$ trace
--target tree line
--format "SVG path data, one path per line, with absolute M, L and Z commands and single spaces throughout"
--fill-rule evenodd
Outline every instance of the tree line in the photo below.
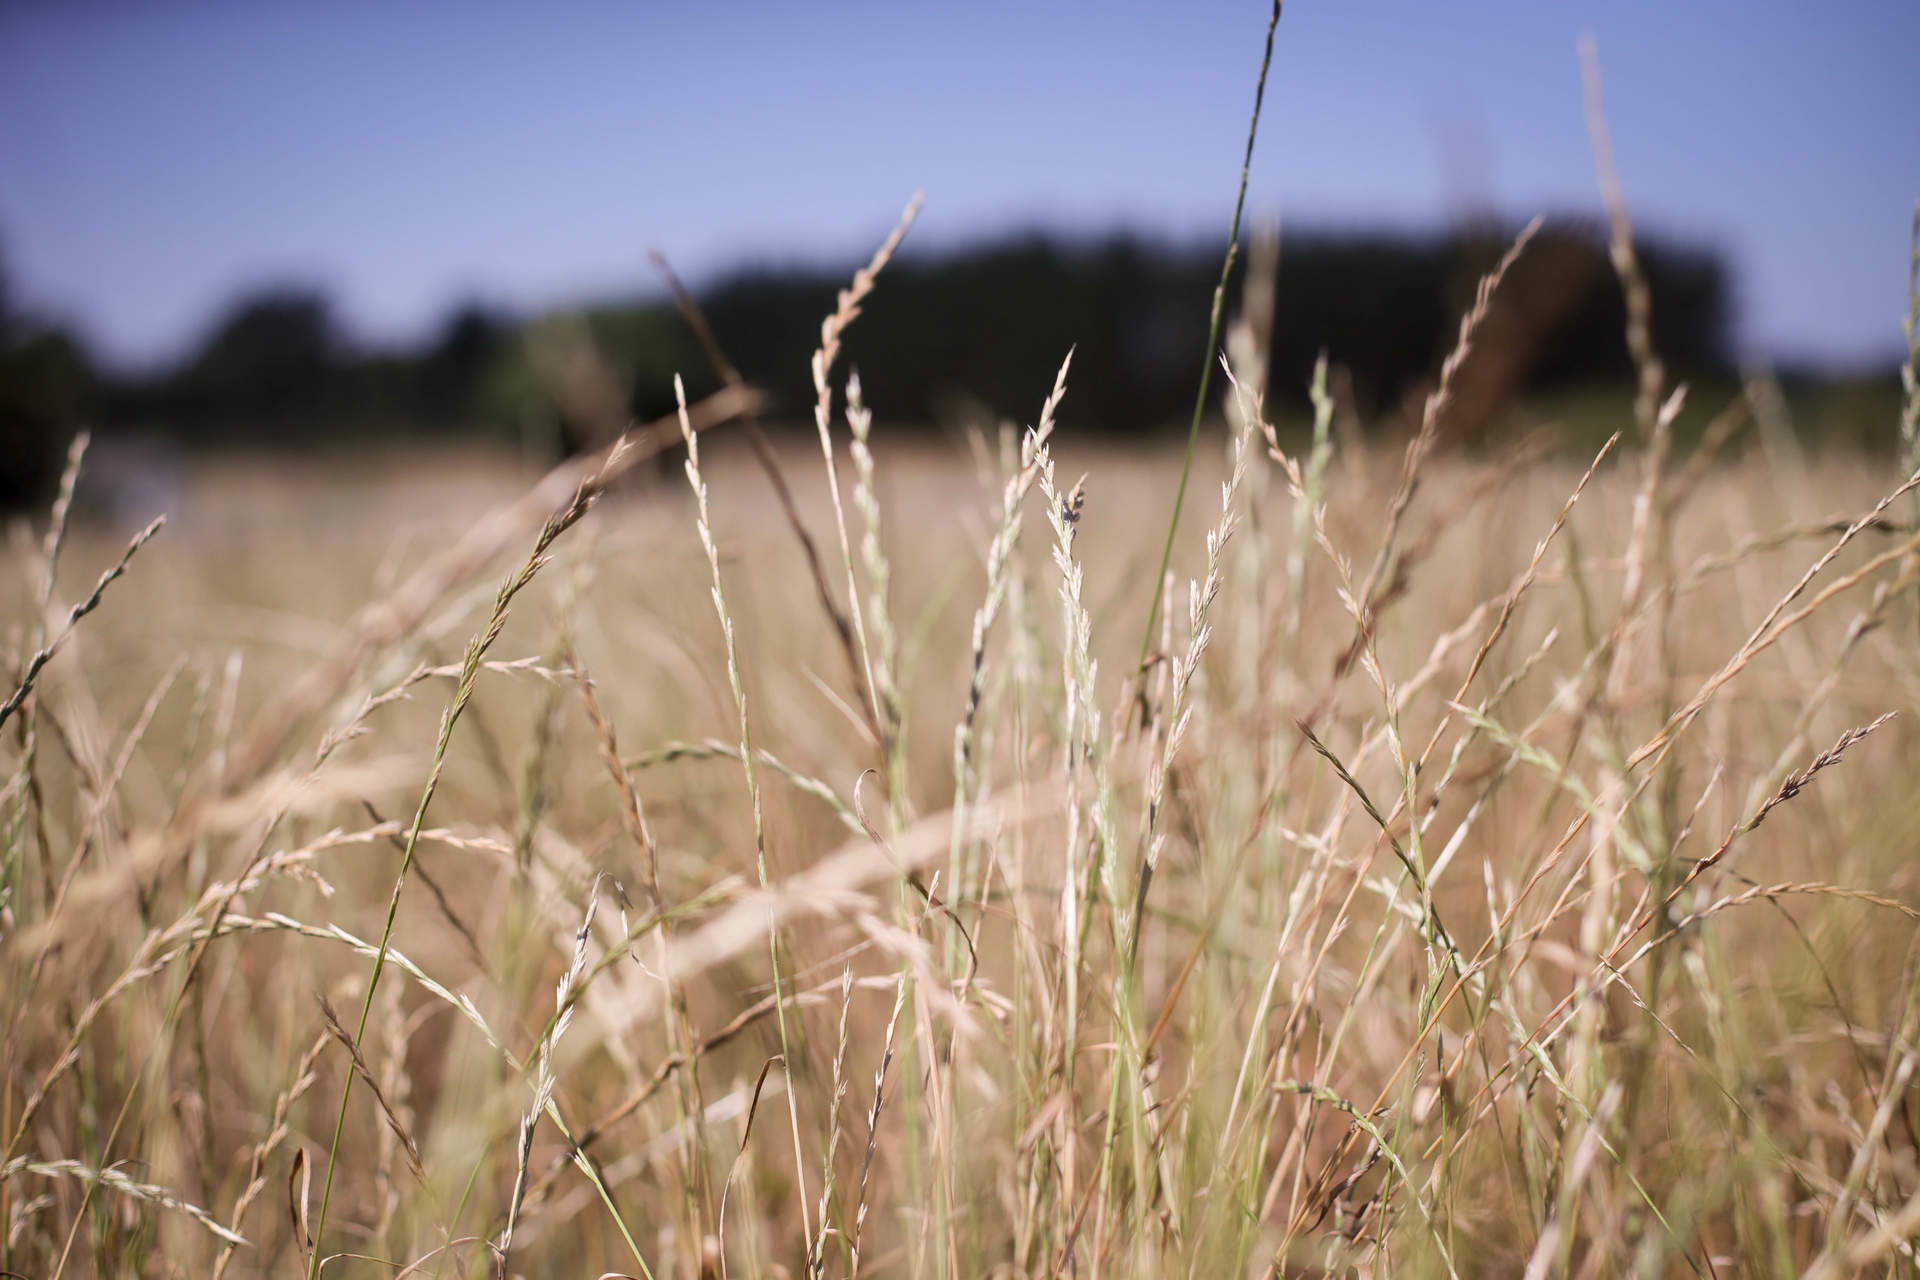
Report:
M 390 351 L 354 343 L 324 292 L 296 285 L 241 297 L 172 368 L 135 375 L 102 366 L 79 337 L 10 309 L 0 275 L 0 502 L 18 504 L 43 495 L 73 430 L 159 432 L 191 447 L 332 448 L 401 435 L 506 439 L 557 452 L 585 446 L 618 422 L 670 412 L 676 372 L 696 397 L 718 385 L 706 352 L 664 290 L 525 317 L 475 304 L 456 308 L 426 343 Z M 940 423 L 971 415 L 1030 419 L 1069 346 L 1077 353 L 1066 422 L 1078 431 L 1137 436 L 1177 425 L 1189 413 L 1219 270 L 1218 247 L 1119 235 L 1079 239 L 1035 233 L 894 262 L 846 341 L 846 360 L 861 372 L 867 403 L 890 422 Z M 1282 247 L 1269 356 L 1279 412 L 1298 407 L 1319 352 L 1326 351 L 1363 418 L 1389 417 L 1433 377 L 1480 278 L 1508 244 L 1509 230 L 1489 227 L 1429 235 L 1313 232 L 1290 234 Z M 1623 304 L 1598 225 L 1570 220 L 1547 225 L 1509 275 L 1460 398 L 1462 418 L 1487 417 L 1511 397 L 1627 376 Z M 728 361 L 770 397 L 771 417 L 806 421 L 814 397 L 808 360 L 846 273 L 817 268 L 752 267 L 725 274 L 694 292 Z M 1729 374 L 1732 277 L 1722 256 L 1700 247 L 1648 238 L 1637 249 L 1653 295 L 1654 343 L 1670 367 L 1686 377 Z

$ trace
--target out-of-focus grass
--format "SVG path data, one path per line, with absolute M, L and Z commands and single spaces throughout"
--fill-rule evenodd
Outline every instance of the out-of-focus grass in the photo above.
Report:
M 1912 539 L 1901 503 L 1848 539 L 1845 531 L 1903 478 L 1865 455 L 1827 452 L 1788 472 L 1743 438 L 1678 496 L 1668 565 L 1619 616 L 1638 479 L 1631 454 L 1603 464 L 1529 578 L 1526 568 L 1581 477 L 1566 451 L 1516 469 L 1442 455 L 1426 463 L 1363 644 L 1347 603 L 1375 550 L 1401 462 L 1390 450 L 1330 455 L 1303 507 L 1253 434 L 1199 647 L 1183 584 L 1142 700 L 1128 671 L 1169 460 L 1058 439 L 1048 484 L 1089 473 L 1070 552 L 1097 672 L 1068 710 L 1058 534 L 1034 495 L 988 633 L 962 830 L 950 810 L 985 554 L 1019 445 L 989 440 L 984 458 L 891 441 L 879 426 L 875 478 L 898 659 L 905 790 L 892 797 L 863 701 L 761 474 L 719 435 L 704 450 L 717 556 L 760 767 L 769 891 L 759 891 L 737 716 L 691 504 L 677 488 L 617 491 L 565 537 L 487 654 L 429 812 L 361 1059 L 324 1238 L 325 1267 L 491 1272 L 557 998 L 572 1017 L 552 1048 L 553 1109 L 533 1125 L 508 1267 L 521 1274 L 867 1271 L 1374 1274 L 1796 1272 L 1827 1256 L 1895 1267 L 1919 1177 L 1904 1099 L 1914 1061 L 1912 734 L 1898 719 L 1802 779 L 1843 732 L 1914 704 Z M 521 483 L 503 463 L 441 493 L 434 459 L 363 484 L 346 473 L 216 475 L 74 632 L 6 733 L 9 1269 L 37 1274 L 206 1272 L 237 1231 L 229 1275 L 300 1269 L 290 1194 L 314 1222 L 330 1127 L 351 1060 L 320 1011 L 356 1005 L 454 671 L 521 545 L 378 644 L 274 750 L 245 756 L 251 736 L 338 642 L 358 606 L 391 593 Z M 1660 757 L 1626 764 L 1735 655 L 1810 564 L 1845 541 Z M 65 547 L 53 625 L 119 544 L 84 528 Z M 798 451 L 782 458 L 815 533 L 832 542 L 823 480 Z M 1217 534 L 1226 427 L 1202 447 L 1199 509 Z M 27 572 L 9 590 L 18 653 L 38 626 Z M 778 922 L 786 1052 L 772 1015 L 768 920 Z M 652 851 L 604 760 L 611 729 Z M 1203 577 L 1205 529 L 1193 528 L 1175 563 Z M 569 1163 L 557 1112 L 607 1191 Z M 669 924 L 650 929 L 652 857 Z M 1172 696 L 1194 653 L 1175 750 Z

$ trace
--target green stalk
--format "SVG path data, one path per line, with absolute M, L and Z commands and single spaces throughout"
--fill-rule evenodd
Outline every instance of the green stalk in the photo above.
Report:
M 1150 584 L 1151 606 L 1135 671 L 1143 673 L 1151 649 L 1153 636 L 1159 620 L 1161 588 L 1168 571 L 1208 393 L 1224 315 L 1225 292 L 1237 255 L 1241 224 L 1257 130 L 1271 58 L 1275 30 L 1281 14 L 1282 0 L 1274 0 L 1268 27 L 1226 253 L 1213 298 L 1208 339 L 1202 363 L 1202 370 L 1174 503 L 1159 569 Z

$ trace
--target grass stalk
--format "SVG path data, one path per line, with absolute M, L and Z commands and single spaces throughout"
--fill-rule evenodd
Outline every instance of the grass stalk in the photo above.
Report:
M 1169 572 L 1183 504 L 1209 392 L 1213 366 L 1224 319 L 1226 291 L 1238 253 L 1241 224 L 1252 159 L 1277 25 L 1282 12 L 1282 0 L 1273 1 L 1246 141 L 1240 178 L 1221 272 L 1212 300 L 1208 334 L 1197 393 L 1159 568 L 1152 581 L 1156 584 L 1135 669 L 1143 679 L 1159 619 L 1160 601 L 1157 586 Z

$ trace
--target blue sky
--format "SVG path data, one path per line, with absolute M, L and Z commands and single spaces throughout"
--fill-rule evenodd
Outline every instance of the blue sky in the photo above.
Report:
M 209 3 L 0 4 L 0 249 L 16 295 L 80 328 L 120 362 L 154 361 L 182 351 L 240 288 L 289 278 L 328 287 L 357 334 L 379 342 L 419 337 L 464 296 L 520 307 L 652 287 L 645 251 L 660 246 L 694 279 L 747 259 L 845 260 L 864 253 L 917 186 L 929 199 L 915 243 L 937 249 L 1017 226 L 1139 230 L 1182 237 L 1224 234 L 1267 11 L 1265 0 L 810 3 Z M 1598 39 L 1620 172 L 1642 227 L 1718 243 L 1737 267 L 1742 348 L 1769 357 L 1859 361 L 1893 351 L 1905 302 L 1906 232 L 1920 184 L 1920 106 L 1910 68 L 1920 42 L 1916 0 L 1705 0 L 1436 4 L 1429 0 L 1292 0 L 1280 25 L 1249 208 L 1287 224 L 1431 227 L 1472 212 L 1596 211 L 1599 203 L 1582 113 L 1576 39 L 1586 29 Z

